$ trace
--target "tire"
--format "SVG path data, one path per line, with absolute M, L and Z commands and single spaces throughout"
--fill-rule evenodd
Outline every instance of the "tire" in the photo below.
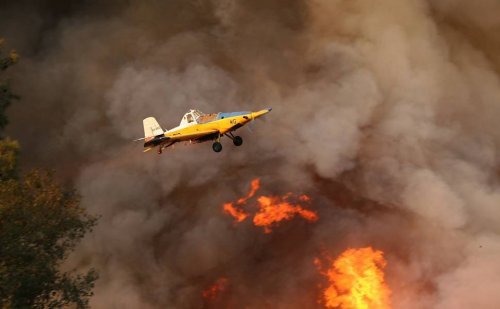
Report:
M 233 142 L 235 146 L 241 146 L 243 144 L 243 140 L 242 137 L 238 136 L 236 136 L 233 138 Z
M 214 152 L 218 152 L 217 153 L 221 151 L 222 149 L 222 144 L 219 142 L 214 142 L 212 146 Z

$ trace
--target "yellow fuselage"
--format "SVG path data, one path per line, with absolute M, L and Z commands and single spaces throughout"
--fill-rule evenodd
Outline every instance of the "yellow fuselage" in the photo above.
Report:
M 221 135 L 226 133 L 239 124 L 241 126 L 252 120 L 250 117 L 244 118 L 244 116 L 236 116 L 232 117 L 216 120 L 206 123 L 197 124 L 193 124 L 182 128 L 170 130 L 163 134 L 167 137 L 175 138 L 175 137 L 184 135 L 191 136 L 198 133 L 210 131 L 219 131 Z M 184 139 L 182 138 L 179 138 L 183 140 L 188 140 L 193 139 L 189 137 Z
M 219 152 L 222 146 L 219 141 L 222 136 L 225 135 L 232 139 L 236 146 L 241 145 L 242 141 L 241 137 L 237 136 L 233 136 L 232 131 L 236 130 L 251 121 L 261 116 L 270 112 L 272 108 L 268 108 L 255 112 L 238 112 L 211 114 L 201 114 L 193 110 L 186 114 L 183 118 L 179 126 L 164 132 L 159 125 L 153 117 L 146 118 L 144 121 L 145 134 L 144 143 L 145 152 L 150 150 L 158 145 L 160 154 L 162 149 L 173 145 L 174 143 L 188 141 L 197 143 L 211 140 L 215 140 L 214 147 L 214 151 Z M 163 132 L 157 135 L 157 131 Z
M 223 118 L 204 123 L 197 123 L 189 125 L 179 128 L 175 128 L 165 132 L 164 135 L 166 137 L 173 138 L 184 141 L 196 139 L 198 134 L 202 135 L 207 132 L 213 131 L 213 134 L 217 132 L 221 135 L 240 127 L 244 125 L 252 120 L 265 114 L 271 111 L 267 109 L 256 112 L 251 112 L 244 114 L 228 117 Z

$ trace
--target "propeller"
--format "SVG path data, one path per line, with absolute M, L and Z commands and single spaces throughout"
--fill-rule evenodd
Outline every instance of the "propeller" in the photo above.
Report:
M 253 121 L 250 121 L 247 126 L 246 126 L 249 132 L 253 134 L 254 133 L 253 130 Z

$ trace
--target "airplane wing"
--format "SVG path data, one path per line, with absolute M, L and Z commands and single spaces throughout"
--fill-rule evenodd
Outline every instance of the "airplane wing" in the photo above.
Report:
M 140 140 L 145 140 L 144 148 L 145 146 L 144 153 L 149 151 L 157 146 L 164 148 L 168 147 L 178 142 L 190 140 L 194 140 L 203 138 L 220 132 L 214 128 L 209 130 L 200 130 L 189 132 L 174 132 L 174 133 L 161 136 L 161 135 L 155 137 L 150 139 L 137 139 Z
M 170 135 L 169 133 L 170 140 L 171 139 L 177 141 L 183 141 L 196 139 L 203 138 L 203 137 L 218 133 L 219 131 L 216 129 L 211 129 L 209 130 L 201 130 L 190 132 L 184 132 L 186 133 L 180 132 L 174 133 Z

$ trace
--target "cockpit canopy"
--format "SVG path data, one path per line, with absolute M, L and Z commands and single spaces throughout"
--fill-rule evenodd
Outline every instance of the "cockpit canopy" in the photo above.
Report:
M 198 110 L 192 109 L 184 115 L 181 121 L 180 126 L 185 126 L 199 123 L 199 119 L 204 113 Z

